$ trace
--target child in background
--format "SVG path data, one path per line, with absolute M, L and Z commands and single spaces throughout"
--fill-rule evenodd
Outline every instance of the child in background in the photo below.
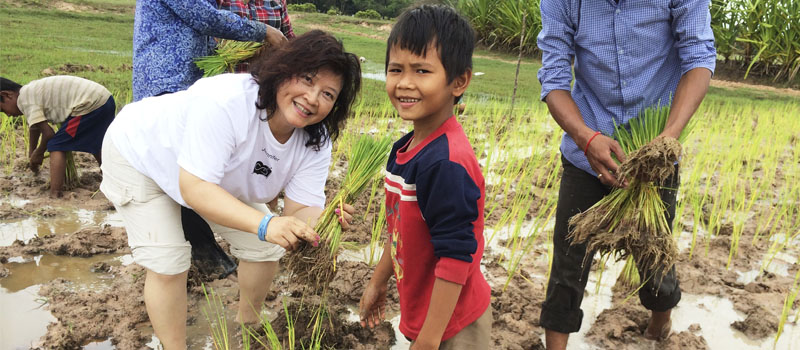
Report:
M 467 21 L 450 7 L 434 5 L 423 5 L 406 11 L 398 19 L 388 39 L 386 61 L 386 92 L 401 118 L 413 122 L 413 130 L 395 143 L 388 160 L 385 181 L 388 231 L 391 236 L 385 246 L 384 252 L 360 301 L 361 326 L 373 327 L 385 318 L 387 283 L 393 272 L 396 278 L 401 310 L 400 330 L 411 342 L 411 349 L 488 349 L 491 336 L 492 312 L 490 306 L 490 288 L 479 268 L 484 249 L 483 229 L 484 215 L 484 179 L 471 146 L 461 126 L 453 114 L 453 109 L 470 83 L 475 35 Z
M 25 115 L 30 129 L 29 153 L 31 170 L 37 173 L 43 161 L 45 151 L 50 151 L 50 194 L 52 198 L 61 197 L 66 174 L 66 152 L 75 151 L 91 153 L 100 165 L 102 141 L 106 131 L 114 118 L 116 109 L 115 102 L 111 94 L 104 86 L 87 79 L 71 76 L 52 76 L 33 81 L 23 86 L 0 76 L 0 109 L 9 116 Z M 54 132 L 49 123 L 61 124 L 58 132 Z

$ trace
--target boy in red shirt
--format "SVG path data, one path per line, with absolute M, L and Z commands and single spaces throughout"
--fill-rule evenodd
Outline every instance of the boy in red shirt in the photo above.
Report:
M 475 35 L 467 21 L 448 6 L 423 5 L 406 11 L 399 18 L 388 39 L 386 62 L 386 92 L 401 118 L 413 122 L 414 129 L 395 143 L 388 160 L 385 182 L 387 222 L 390 239 L 360 302 L 361 326 L 375 327 L 385 316 L 387 283 L 393 272 L 396 277 L 401 311 L 400 331 L 412 341 L 411 349 L 488 349 L 491 329 L 490 288 L 480 269 L 480 261 L 483 255 L 484 179 L 471 146 L 461 126 L 453 114 L 453 108 L 470 83 Z

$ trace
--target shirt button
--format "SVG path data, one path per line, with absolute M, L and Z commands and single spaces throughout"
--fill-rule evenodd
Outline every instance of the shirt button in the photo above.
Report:
M 627 82 L 626 81 L 622 81 L 622 85 L 625 86 L 627 85 Z
M 621 13 L 621 11 L 622 10 L 618 9 L 615 11 L 617 14 Z
M 617 52 L 621 55 L 624 54 L 624 50 L 621 49 Z

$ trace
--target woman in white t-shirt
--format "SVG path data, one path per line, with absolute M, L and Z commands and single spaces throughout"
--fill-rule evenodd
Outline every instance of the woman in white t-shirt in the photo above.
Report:
M 186 285 L 192 246 L 186 241 L 181 224 L 181 206 L 191 207 L 209 223 L 213 231 L 231 243 L 231 253 L 239 259 L 238 275 L 240 298 L 237 320 L 246 323 L 257 322 L 259 312 L 277 268 L 277 264 L 285 249 L 292 250 L 302 239 L 317 245 L 319 237 L 312 227 L 322 211 L 325 201 L 324 188 L 331 160 L 331 142 L 337 137 L 360 86 L 360 65 L 356 55 L 344 52 L 342 44 L 332 36 L 317 30 L 305 34 L 275 50 L 253 74 L 227 74 L 200 80 L 184 91 L 145 99 L 125 106 L 108 129 L 103 146 L 103 181 L 100 188 L 123 217 L 134 261 L 147 269 L 144 292 L 145 303 L 156 334 L 166 349 L 184 349 L 186 345 L 185 327 L 187 306 Z M 283 216 L 273 216 L 264 203 L 270 203 L 281 192 L 285 193 Z M 346 205 L 345 222 L 351 218 L 353 208 Z

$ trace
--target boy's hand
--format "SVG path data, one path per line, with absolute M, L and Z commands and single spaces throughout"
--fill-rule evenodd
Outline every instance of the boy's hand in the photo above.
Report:
M 30 156 L 30 162 L 29 166 L 30 168 L 33 172 L 38 174 L 39 168 L 43 162 L 44 157 L 43 154 L 39 154 L 38 152 L 32 152 Z
M 381 323 L 385 318 L 385 311 L 388 285 L 382 284 L 376 287 L 373 283 L 370 282 L 365 289 L 360 300 L 359 305 L 361 324 L 362 327 L 366 327 L 373 328 Z
M 347 204 L 343 204 L 341 207 L 334 210 L 335 214 L 340 217 L 338 220 L 341 225 L 343 230 L 347 230 L 350 228 L 350 224 L 353 220 L 353 215 L 356 209 L 351 205 Z

